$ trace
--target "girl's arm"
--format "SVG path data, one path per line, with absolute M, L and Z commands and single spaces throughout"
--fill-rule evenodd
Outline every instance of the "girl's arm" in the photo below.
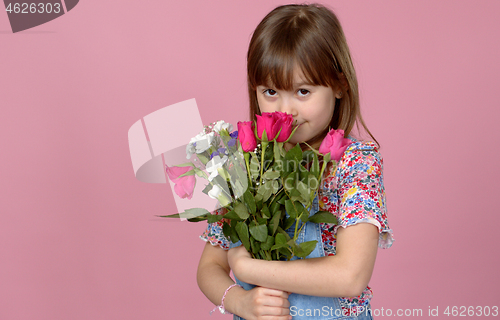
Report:
M 249 320 L 258 319 L 267 319 L 286 320 L 290 319 L 289 310 L 288 294 L 282 291 L 261 287 L 257 287 L 251 290 L 247 291 L 239 287 L 234 287 L 228 291 L 224 301 L 225 309 L 232 313 Z M 229 277 L 230 270 L 228 259 L 227 251 L 217 246 L 213 246 L 207 242 L 199 262 L 197 273 L 197 281 L 200 288 L 207 298 L 216 305 L 220 305 L 224 292 L 234 281 Z
M 340 297 L 350 297 L 359 296 L 368 284 L 373 271 L 378 245 L 379 235 L 377 226 L 367 223 L 361 223 L 345 228 L 340 227 L 337 232 L 336 255 L 318 258 L 304 259 L 289 261 L 269 261 L 253 259 L 242 246 L 229 250 L 229 262 L 234 274 L 242 281 L 260 286 L 274 288 L 284 291 L 317 296 Z

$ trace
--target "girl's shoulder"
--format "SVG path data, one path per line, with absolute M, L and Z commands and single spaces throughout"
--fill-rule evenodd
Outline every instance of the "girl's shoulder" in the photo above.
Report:
M 370 165 L 369 164 L 382 166 L 383 162 L 382 156 L 379 151 L 379 146 L 375 142 L 371 141 L 364 141 L 358 140 L 349 136 L 348 138 L 354 142 L 345 150 L 343 155 L 337 164 L 338 170 L 349 169 L 354 166 L 364 164 Z
M 369 141 L 359 140 L 351 136 L 346 137 L 351 140 L 352 144 L 347 148 L 344 154 L 344 156 L 347 154 L 359 151 L 369 151 L 378 153 L 379 149 L 379 147 L 375 142 L 371 141 Z
M 358 140 L 349 136 L 348 138 L 354 142 L 347 148 L 335 167 L 331 165 L 325 178 L 324 188 L 328 190 L 336 189 L 340 181 L 340 180 L 351 179 L 355 176 L 359 176 L 364 177 L 368 175 L 373 178 L 380 176 L 382 174 L 383 160 L 379 152 L 379 147 L 375 142 Z

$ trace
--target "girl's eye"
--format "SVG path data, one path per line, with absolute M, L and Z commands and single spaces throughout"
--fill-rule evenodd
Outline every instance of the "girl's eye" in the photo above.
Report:
M 264 94 L 270 96 L 274 96 L 276 93 L 276 91 L 271 89 L 267 89 L 263 91 Z
M 296 92 L 298 92 L 299 96 L 306 96 L 308 95 L 310 91 L 305 89 L 300 89 Z

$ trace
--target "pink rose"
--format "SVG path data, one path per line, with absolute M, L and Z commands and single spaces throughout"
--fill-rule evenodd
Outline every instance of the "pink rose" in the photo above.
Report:
M 251 151 L 255 149 L 257 145 L 256 138 L 254 132 L 254 125 L 253 121 L 245 121 L 243 122 L 239 122 L 237 123 L 238 127 L 238 139 L 241 144 L 243 151 L 247 152 Z
M 277 114 L 281 119 L 281 131 L 278 136 L 276 140 L 278 142 L 283 142 L 287 140 L 289 138 L 293 128 L 292 126 L 293 124 L 293 116 L 290 114 L 285 113 L 281 112 L 276 112 Z
M 259 139 L 262 139 L 263 133 L 265 129 L 268 142 L 269 141 L 273 140 L 276 136 L 282 125 L 282 117 L 276 112 L 271 113 L 262 113 L 262 115 L 256 115 L 257 119 L 257 132 Z
M 349 145 L 353 143 L 350 139 L 344 138 L 344 131 L 340 129 L 336 130 L 332 129 L 328 133 L 320 145 L 319 152 L 324 155 L 330 152 L 331 159 L 339 161 L 345 151 Z
M 168 176 L 171 181 L 175 183 L 174 190 L 177 195 L 181 198 L 186 198 L 191 199 L 193 195 L 196 180 L 194 175 L 190 175 L 184 176 L 179 178 L 179 176 L 191 170 L 193 168 L 189 166 L 183 167 L 175 167 L 177 166 L 170 167 L 166 166 L 166 171 Z

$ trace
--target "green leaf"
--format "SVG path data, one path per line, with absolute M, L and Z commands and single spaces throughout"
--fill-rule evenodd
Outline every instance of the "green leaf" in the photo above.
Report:
M 261 244 L 261 250 L 270 250 L 271 248 L 274 244 L 275 238 L 272 236 L 268 235 L 265 242 Z
M 305 150 L 307 151 L 303 151 L 302 157 L 303 155 L 303 160 L 307 163 L 311 162 L 313 159 L 314 152 L 311 150 Z
M 317 240 L 312 240 L 314 241 L 309 241 L 300 243 L 299 246 L 301 250 L 300 254 L 296 255 L 302 258 L 306 258 L 315 248 L 317 243 Z
M 250 251 L 251 247 L 250 246 L 249 234 L 248 227 L 245 222 L 239 221 L 241 222 L 237 222 L 236 227 L 237 228 L 235 228 L 239 238 L 247 250 L 248 251 Z
M 222 168 L 218 168 L 217 171 L 220 177 L 222 177 L 224 180 L 228 181 L 230 177 L 229 173 L 227 171 L 224 167 L 220 167 Z
M 262 174 L 264 179 L 273 180 L 279 178 L 280 176 L 279 172 L 276 172 L 271 169 Z
M 287 198 L 285 194 L 282 195 L 284 196 L 280 197 L 280 198 L 277 202 L 281 205 L 285 205 L 285 202 Z
M 230 225 L 226 222 L 224 222 L 223 225 L 222 229 L 224 236 L 228 239 L 230 239 L 231 233 L 231 229 Z
M 306 223 L 307 222 L 309 217 L 309 212 L 303 207 L 305 206 L 300 206 L 302 207 L 298 209 L 299 213 L 300 220 L 304 223 Z
M 272 183 L 270 182 L 269 182 L 264 185 L 263 186 L 265 191 L 263 197 L 263 201 L 266 201 L 271 197 L 273 189 L 272 187 Z
M 275 142 L 273 147 L 274 157 L 275 161 L 282 159 L 281 158 L 280 143 L 279 142 Z
M 198 159 L 205 165 L 208 163 L 209 159 L 210 158 L 207 158 L 204 154 L 200 153 L 198 154 L 197 155 Z
M 261 225 L 267 225 L 267 219 L 259 217 L 257 217 L 257 221 L 258 223 L 256 224 Z
M 296 186 L 296 188 L 300 193 L 304 201 L 301 202 L 306 202 L 310 201 L 310 190 L 305 183 L 301 181 L 297 181 Z
M 273 182 L 272 180 L 272 193 L 275 194 L 279 191 L 280 187 L 280 184 L 278 180 L 274 180 Z
M 282 233 L 278 233 L 275 237 L 275 244 L 278 245 L 285 245 L 287 241 L 286 237 Z
M 312 174 L 309 174 L 307 180 L 307 185 L 310 191 L 314 190 L 318 190 L 319 185 L 319 181 L 317 177 Z
M 248 210 L 244 204 L 240 202 L 237 202 L 234 208 L 234 210 L 239 217 L 244 220 L 245 218 L 246 220 L 249 216 Z
M 228 212 L 223 216 L 226 220 L 227 219 L 240 221 L 244 219 L 242 219 L 238 216 L 234 210 L 232 210 Z
M 278 233 L 283 234 L 281 235 L 285 236 L 286 241 L 290 240 L 291 238 L 287 232 L 283 229 L 280 227 L 278 227 Z
M 295 160 L 291 159 L 283 159 L 283 166 L 280 172 L 280 174 L 282 178 L 286 177 L 292 173 L 297 172 L 298 170 L 298 164 Z
M 208 220 L 207 218 L 208 223 L 213 223 L 221 220 L 224 216 L 222 215 L 216 215 L 208 214 L 207 216 Z
M 273 148 L 269 148 L 266 148 L 264 155 L 264 171 L 267 171 L 272 163 L 274 159 Z
M 264 129 L 262 134 L 262 138 L 261 141 L 266 142 L 268 142 L 268 139 L 267 134 L 265 129 Z
M 283 255 L 288 259 L 286 260 L 290 260 L 291 256 L 292 256 L 290 248 L 289 249 L 286 245 L 285 247 L 282 247 L 278 249 L 278 252 Z
M 285 203 L 285 208 L 288 214 L 292 219 L 296 219 L 298 214 L 296 209 L 294 206 L 293 202 L 290 200 L 286 200 Z
M 328 163 L 329 162 L 331 161 L 331 155 L 332 154 L 328 153 L 327 154 L 323 156 L 323 161 Z
M 251 235 L 257 240 L 261 242 L 265 242 L 267 239 L 268 232 L 267 227 L 266 225 L 257 225 L 256 226 L 252 226 L 249 230 Z
M 248 188 L 248 178 L 245 164 L 242 158 L 240 160 L 238 155 L 236 160 L 230 157 L 228 160 L 227 170 L 228 170 L 230 178 L 229 180 L 232 188 L 234 192 L 235 198 L 240 198 Z
M 268 200 L 272 194 L 272 183 L 270 182 L 266 182 L 268 183 L 262 183 L 264 184 L 260 185 L 256 194 L 262 196 L 262 201 L 264 201 L 264 202 Z
M 319 164 L 318 157 L 315 153 L 313 156 L 313 162 L 310 168 L 310 172 L 316 177 L 319 178 L 320 169 Z
M 296 243 L 293 239 L 291 239 L 287 241 L 287 245 L 291 248 L 293 252 L 297 252 L 302 250 Z
M 230 228 L 230 238 L 233 243 L 236 243 L 240 240 L 236 231 L 237 220 L 231 220 L 230 223 L 231 223 Z
M 262 200 L 258 201 L 255 198 L 256 207 L 256 211 L 258 211 L 262 210 L 263 204 Z
M 256 194 L 255 196 L 255 200 L 258 202 L 262 202 L 263 198 L 263 195 L 261 194 Z
M 278 228 L 281 216 L 281 211 L 276 211 L 273 216 L 269 224 L 272 229 L 271 232 L 272 230 L 271 234 L 274 235 L 276 232 L 277 228 Z
M 254 197 L 252 193 L 247 189 L 247 190 L 244 194 L 244 201 L 247 208 L 249 212 L 253 215 L 256 213 L 256 205 Z
M 284 169 L 284 161 L 281 159 L 275 159 L 274 163 L 272 168 L 273 168 L 274 171 L 279 173 L 281 177 L 283 177 L 285 176 Z
M 264 203 L 262 209 L 261 208 L 261 213 L 263 218 L 267 219 L 271 218 L 271 215 L 268 207 L 266 203 Z
M 205 216 L 202 216 L 191 218 L 186 219 L 190 222 L 198 222 L 202 221 L 207 220 L 207 216 L 203 215 Z
M 251 158 L 249 168 L 250 166 L 250 172 L 252 179 L 256 181 L 258 178 L 260 174 L 260 163 L 257 157 L 254 153 L 251 153 L 252 157 Z
M 279 202 L 279 201 L 284 195 L 284 191 L 282 194 L 278 195 L 275 196 L 269 206 L 270 211 L 273 216 L 274 214 L 274 213 L 280 209 L 281 205 Z
M 331 213 L 327 211 L 320 211 L 309 217 L 308 221 L 315 223 L 328 223 L 337 224 L 338 222 L 336 216 Z
M 212 189 L 213 188 L 212 184 L 208 183 L 202 191 L 203 193 L 208 195 L 208 194 Z
M 295 189 L 296 183 L 298 177 L 298 173 L 296 172 L 291 172 L 284 180 L 284 189 L 290 192 Z
M 302 161 L 302 152 L 301 148 L 299 144 L 296 144 L 293 148 L 288 151 L 285 156 L 285 159 L 291 161 L 295 161 L 295 163 L 297 166 L 298 168 L 298 164 Z
M 301 181 L 305 181 L 307 178 L 309 174 L 309 171 L 302 165 L 300 165 L 299 168 L 299 173 L 300 179 Z
M 260 251 L 260 243 L 256 241 L 257 240 L 252 237 L 250 237 L 250 241 L 252 253 L 256 254 L 257 253 Z
M 191 209 L 186 209 L 184 212 L 175 214 L 167 215 L 161 215 L 157 217 L 168 218 L 184 218 L 188 219 L 188 221 L 192 222 L 196 222 L 200 221 L 207 220 L 207 215 L 211 213 L 207 210 L 202 208 L 189 208 Z
M 285 244 L 277 244 L 275 243 L 271 248 L 270 250 L 274 250 L 284 248 L 288 247 L 287 246 L 286 242 Z
M 296 218 L 288 217 L 285 221 L 283 228 L 286 230 L 287 229 L 291 227 L 292 227 L 292 226 L 296 220 L 294 219 Z
M 180 218 L 180 214 L 178 213 L 174 214 L 168 215 L 158 215 L 158 217 L 167 218 Z
M 289 196 L 290 194 L 290 200 L 295 201 L 304 201 L 304 200 L 301 194 L 297 189 L 293 189 L 292 191 L 291 189 Z

